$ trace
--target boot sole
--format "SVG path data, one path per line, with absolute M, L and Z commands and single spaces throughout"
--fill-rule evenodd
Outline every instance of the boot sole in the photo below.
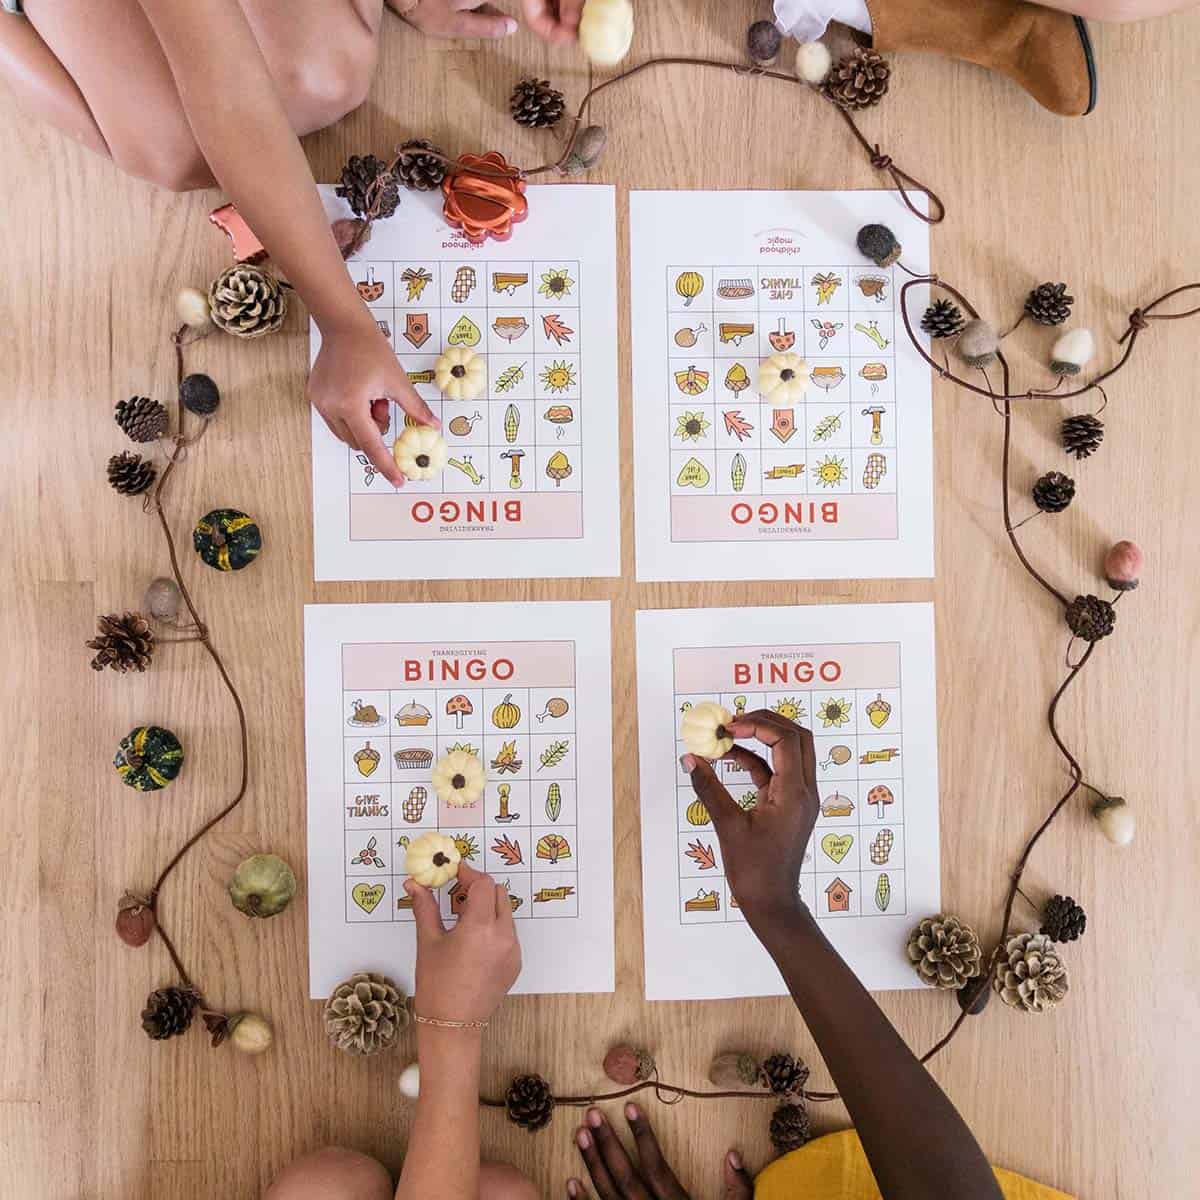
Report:
M 1074 21 L 1084 55 L 1088 77 L 1089 93 L 1088 104 L 1082 115 L 1089 115 L 1094 109 L 1097 102 L 1098 84 L 1096 66 L 1092 44 L 1085 20 L 1079 16 L 1075 16 Z

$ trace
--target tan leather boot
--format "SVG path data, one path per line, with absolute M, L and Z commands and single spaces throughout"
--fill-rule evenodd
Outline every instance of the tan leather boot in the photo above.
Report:
M 866 0 L 872 21 L 872 43 L 879 51 L 927 51 L 970 62 L 1008 76 L 1048 110 L 1064 116 L 1086 115 L 1096 102 L 1096 75 L 1091 43 L 1083 18 L 1018 0 Z

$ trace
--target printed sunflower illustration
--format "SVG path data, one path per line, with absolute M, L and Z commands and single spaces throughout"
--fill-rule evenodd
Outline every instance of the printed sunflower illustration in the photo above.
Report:
M 540 380 L 547 391 L 554 393 L 563 393 L 574 384 L 576 378 L 573 366 L 565 361 L 553 361 L 540 373 Z
M 539 277 L 541 281 L 538 290 L 540 295 L 554 299 L 565 297 L 570 295 L 575 282 L 569 275 L 565 268 L 550 268 Z
M 845 481 L 848 477 L 844 459 L 833 455 L 827 455 L 824 459 L 813 466 L 813 474 L 818 483 L 825 487 L 833 487 Z
M 791 721 L 797 721 L 806 715 L 803 703 L 793 698 L 783 698 L 771 706 L 773 711 Z
M 843 698 L 831 698 L 824 701 L 818 710 L 817 716 L 823 722 L 823 728 L 839 727 L 848 723 L 850 719 L 850 704 Z
M 710 424 L 702 412 L 694 412 L 686 411 L 678 415 L 675 436 L 684 441 L 698 442 L 706 437 Z

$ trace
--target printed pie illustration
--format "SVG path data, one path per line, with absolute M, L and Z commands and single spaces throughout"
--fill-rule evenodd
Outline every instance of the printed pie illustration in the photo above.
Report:
M 886 364 L 879 362 L 869 362 L 862 367 L 859 372 L 860 377 L 866 380 L 874 382 L 886 380 L 888 376 L 888 372 Z
M 524 317 L 518 316 L 499 316 L 494 321 L 492 327 L 497 336 L 507 341 L 511 342 L 521 337 L 529 327 Z
M 395 718 L 399 726 L 426 726 L 433 716 L 428 708 L 414 700 L 405 705 L 396 712 Z
M 397 767 L 412 769 L 426 769 L 432 765 L 434 755 L 432 749 L 413 747 L 395 751 L 394 757 Z
M 707 911 L 715 912 L 720 910 L 720 898 L 717 890 L 709 891 L 701 889 L 695 898 L 686 900 L 684 906 L 685 912 Z
M 854 805 L 850 798 L 835 791 L 823 801 L 821 807 L 822 815 L 828 817 L 842 817 L 851 815 L 854 809 Z
M 543 418 L 552 423 L 561 424 L 570 423 L 573 419 L 573 409 L 568 405 L 553 405 L 547 409 Z

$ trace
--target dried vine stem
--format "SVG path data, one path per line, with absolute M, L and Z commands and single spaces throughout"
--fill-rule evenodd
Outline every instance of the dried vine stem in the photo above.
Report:
M 782 1098 L 769 1090 L 758 1091 L 740 1090 L 712 1091 L 700 1091 L 654 1079 L 649 1079 L 617 1091 L 577 1096 L 554 1097 L 555 1106 L 580 1108 L 593 1106 L 597 1103 L 625 1098 L 649 1088 L 654 1089 L 657 1096 L 663 1103 L 674 1104 L 685 1098 L 706 1099 L 735 1099 L 750 1100 L 773 1099 L 777 1102 Z M 506 1100 L 480 1096 L 481 1107 L 507 1108 Z M 671 1097 L 664 1100 L 663 1093 Z

